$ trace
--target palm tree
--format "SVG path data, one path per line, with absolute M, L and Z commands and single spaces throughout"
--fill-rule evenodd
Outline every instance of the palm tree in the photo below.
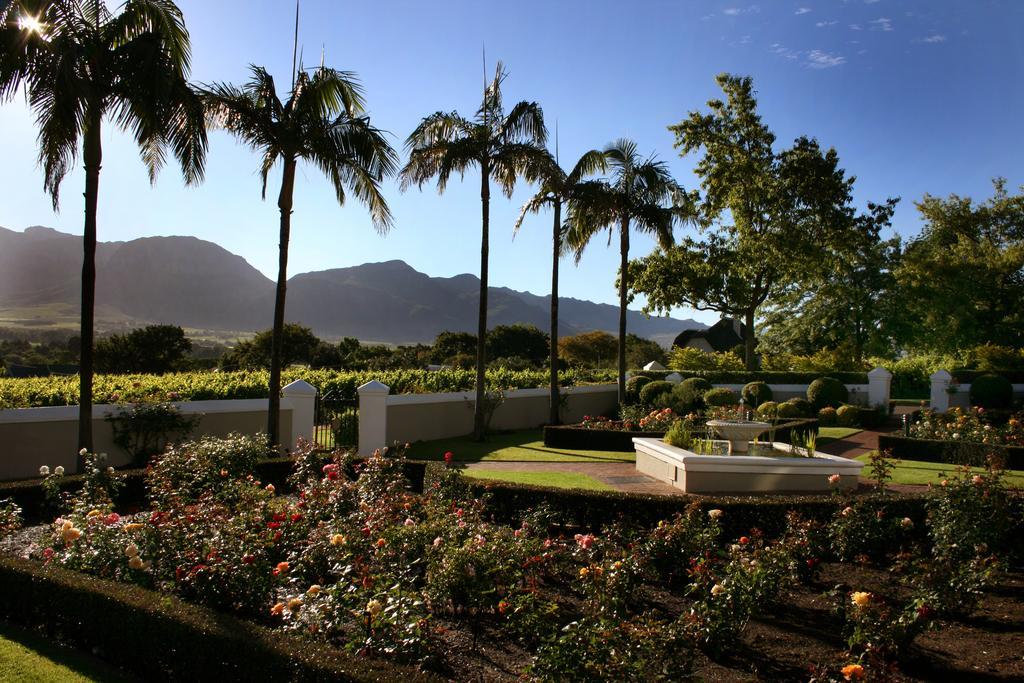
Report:
M 541 108 L 534 102 L 521 101 L 505 116 L 500 87 L 507 74 L 499 61 L 493 80 L 484 91 L 481 105 L 473 119 L 468 120 L 455 112 L 438 112 L 424 118 L 406 141 L 411 156 L 400 174 L 403 191 L 414 183 L 419 187 L 436 176 L 438 191 L 442 194 L 453 171 L 463 175 L 469 167 L 479 166 L 481 177 L 482 230 L 474 430 L 475 439 L 483 439 L 485 429 L 485 349 L 487 325 L 487 308 L 490 182 L 494 181 L 507 197 L 511 197 L 515 182 L 520 175 L 530 181 L 538 178 L 548 156 L 544 146 L 548 137 Z
M 84 253 L 81 284 L 81 348 L 78 447 L 92 450 L 92 402 L 97 212 L 102 155 L 101 126 L 107 117 L 134 137 L 153 183 L 169 148 L 179 162 L 188 185 L 202 181 L 207 142 L 202 105 L 186 81 L 190 66 L 190 42 L 181 11 L 171 0 L 127 0 L 117 13 L 109 10 L 103 0 L 15 0 L 0 7 L 0 100 L 9 100 L 24 86 L 28 102 L 36 114 L 44 187 L 58 209 L 60 184 L 77 160 L 80 137 L 85 171 L 85 214 L 83 244 Z
M 650 157 L 641 159 L 634 141 L 621 139 L 604 148 L 604 156 L 613 173 L 609 179 L 579 183 L 568 200 L 567 241 L 579 260 L 586 245 L 596 233 L 606 228 L 613 232 L 618 227 L 620 245 L 618 371 L 618 398 L 620 403 L 625 402 L 626 329 L 629 239 L 631 227 L 654 236 L 662 247 L 671 246 L 673 221 L 682 214 L 679 205 L 686 196 L 671 177 L 666 165 Z
M 547 206 L 553 208 L 552 243 L 552 277 L 550 310 L 549 411 L 549 423 L 558 424 L 560 420 L 559 409 L 558 352 L 558 306 L 559 262 L 564 250 L 565 229 L 561 217 L 563 203 L 569 200 L 575 189 L 586 176 L 608 170 L 604 153 L 598 150 L 590 150 L 579 159 L 568 174 L 558 165 L 557 156 L 549 159 L 549 164 L 544 170 L 540 187 L 537 193 L 523 205 L 515 227 L 517 233 L 527 213 L 537 213 Z
M 391 214 L 380 188 L 381 181 L 397 172 L 398 158 L 382 131 L 372 126 L 366 114 L 361 87 L 352 73 L 321 67 L 310 73 L 299 70 L 286 103 L 278 97 L 273 77 L 264 68 L 252 66 L 252 79 L 243 88 L 221 83 L 202 87 L 200 92 L 207 110 L 209 126 L 228 130 L 261 155 L 262 196 L 265 200 L 268 175 L 279 160 L 282 164 L 283 174 L 278 200 L 280 216 L 279 263 L 272 334 L 267 435 L 272 445 L 279 446 L 279 426 L 282 342 L 283 338 L 288 253 L 296 169 L 299 160 L 311 162 L 327 176 L 334 189 L 337 202 L 343 207 L 349 192 L 367 206 L 374 226 L 382 234 L 392 226 Z

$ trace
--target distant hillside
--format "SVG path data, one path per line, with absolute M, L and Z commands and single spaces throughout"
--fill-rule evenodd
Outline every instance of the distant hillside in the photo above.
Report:
M 141 324 L 160 322 L 210 330 L 253 331 L 271 326 L 275 284 L 243 259 L 216 244 L 193 237 L 170 236 L 98 244 L 97 255 L 97 317 L 122 327 L 126 319 Z M 354 336 L 363 339 L 395 343 L 430 342 L 441 330 L 476 331 L 479 279 L 469 273 L 449 278 L 430 277 L 397 260 L 295 275 L 288 282 L 287 319 L 310 326 L 322 337 Z M 19 232 L 0 228 L 0 311 L 36 310 L 35 325 L 44 324 L 47 310 L 77 314 L 81 261 L 81 238 L 38 226 Z M 489 325 L 525 323 L 547 328 L 549 298 L 504 288 L 489 289 Z M 573 299 L 560 299 L 560 331 L 566 335 L 592 330 L 617 331 L 618 309 L 614 306 Z M 684 329 L 705 327 L 690 319 L 648 318 L 639 312 L 629 311 L 629 331 L 664 343 Z

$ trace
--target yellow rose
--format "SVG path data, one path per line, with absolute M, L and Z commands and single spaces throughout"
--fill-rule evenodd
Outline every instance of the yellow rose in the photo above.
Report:
M 307 590 L 307 595 L 314 596 L 318 595 L 321 590 L 321 585 L 314 584 Z
M 291 612 L 296 612 L 302 607 L 303 603 L 301 599 L 297 597 L 291 599 L 287 604 L 287 609 Z
M 141 558 L 137 554 L 130 557 L 128 564 L 131 569 L 140 570 L 144 568 L 144 564 Z
M 92 518 L 99 516 L 102 514 L 99 510 L 95 509 L 93 509 L 87 513 L 86 517 L 91 519 Z
M 67 528 L 61 531 L 61 536 L 66 543 L 70 543 L 78 539 L 82 534 L 80 530 L 72 526 L 71 528 Z
M 130 532 L 136 531 L 142 529 L 144 525 L 140 523 L 128 523 L 123 526 L 125 531 Z
M 854 592 L 851 596 L 852 603 L 859 607 L 863 607 L 870 603 L 871 595 L 869 592 Z
M 368 602 L 366 608 L 367 612 L 372 616 L 375 616 L 381 612 L 383 606 L 379 600 L 373 599 Z
M 270 613 L 275 616 L 281 615 L 285 608 L 285 604 L 281 602 L 278 602 L 271 608 Z
M 711 590 L 711 594 L 716 596 L 722 594 L 727 590 L 720 584 L 715 584 Z
M 346 544 L 346 539 L 344 535 L 340 534 L 335 534 L 331 537 L 330 542 L 332 546 L 340 546 Z
M 579 570 L 579 578 L 581 579 L 585 579 L 589 574 L 589 569 L 585 567 Z
M 125 549 L 125 555 L 129 557 L 134 557 L 138 556 L 139 551 L 136 545 L 133 543 L 128 545 Z

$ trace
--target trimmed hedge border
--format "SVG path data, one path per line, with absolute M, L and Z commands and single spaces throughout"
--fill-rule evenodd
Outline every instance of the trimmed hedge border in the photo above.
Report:
M 487 480 L 473 480 L 469 485 L 475 496 L 487 495 L 487 507 L 497 522 L 517 524 L 524 513 L 542 504 L 553 510 L 566 525 L 596 532 L 614 522 L 625 522 L 647 528 L 684 511 L 695 502 L 703 510 L 722 509 L 725 513 L 720 520 L 727 535 L 742 535 L 757 527 L 770 536 L 779 536 L 786 529 L 786 515 L 791 509 L 810 519 L 828 523 L 847 504 L 848 499 L 825 495 L 730 496 L 649 495 L 612 491 L 591 491 L 535 486 Z M 865 499 L 868 505 L 885 506 L 889 514 L 901 517 L 909 517 L 916 523 L 924 523 L 926 493 L 889 493 L 884 496 Z
M 582 428 L 575 425 L 564 425 L 554 426 L 550 425 L 543 428 L 543 444 L 548 447 L 575 450 L 608 451 L 626 452 L 634 450 L 632 438 L 663 438 L 666 432 L 600 430 Z M 819 429 L 819 420 L 812 418 L 788 420 L 772 420 L 776 425 L 775 440 L 786 443 L 791 443 L 791 435 L 794 430 L 817 433 Z
M 702 377 L 715 384 L 745 384 L 755 381 L 761 381 L 771 384 L 809 384 L 816 379 L 827 376 L 835 378 L 846 384 L 869 384 L 867 372 L 811 372 L 777 371 L 657 371 L 632 371 L 632 375 L 645 375 L 656 380 L 661 380 L 674 372 L 686 379 L 693 377 Z
M 176 597 L 130 584 L 114 582 L 55 567 L 45 567 L 34 561 L 4 556 L 0 558 L 0 585 L 4 585 L 4 598 L 0 603 L 1 620 L 39 631 L 82 650 L 96 652 L 100 658 L 146 680 L 252 680 L 369 682 L 402 680 L 411 681 L 439 681 L 439 677 L 381 660 L 357 659 L 332 646 L 183 601 Z
M 1024 384 L 1024 370 L 972 370 L 961 369 L 954 370 L 950 373 L 956 381 L 963 383 L 972 383 L 974 379 L 980 376 L 990 374 L 1000 375 L 1015 384 Z
M 967 442 L 924 439 L 888 434 L 879 434 L 879 449 L 890 453 L 892 458 L 950 464 L 969 464 L 977 466 L 984 466 L 984 453 L 991 450 L 998 451 L 1004 455 L 1007 469 L 1024 470 L 1024 447 L 989 445 Z M 966 463 L 962 456 L 965 452 L 977 454 L 977 461 Z M 975 460 L 969 457 L 965 460 Z

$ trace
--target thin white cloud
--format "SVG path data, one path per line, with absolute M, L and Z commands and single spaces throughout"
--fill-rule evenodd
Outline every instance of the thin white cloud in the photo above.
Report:
M 945 42 L 947 39 L 945 35 L 939 34 L 934 34 L 918 40 L 918 42 L 924 43 L 928 43 L 932 44 Z
M 865 4 L 874 4 L 880 1 L 881 0 L 864 0 Z
M 877 31 L 890 32 L 894 30 L 891 19 L 887 17 L 883 17 L 870 21 L 871 29 Z
M 829 21 L 822 21 L 816 22 L 815 27 L 822 28 L 834 26 L 838 24 L 838 20 L 831 20 Z
M 769 46 L 769 51 L 788 60 L 799 61 L 808 68 L 825 69 L 840 66 L 846 63 L 846 59 L 843 55 L 816 49 L 808 51 L 795 50 L 779 43 L 774 43 Z
M 814 49 L 807 53 L 805 63 L 808 67 L 818 69 L 825 69 L 840 66 L 846 62 L 846 58 L 842 55 Z
M 744 14 L 752 14 L 760 12 L 760 7 L 757 5 L 751 5 L 746 7 L 730 7 L 723 10 L 723 14 L 730 16 L 738 16 Z
M 863 29 L 861 25 L 856 23 L 849 24 L 849 30 L 859 31 Z
M 808 13 L 812 11 L 812 9 L 808 7 L 799 7 L 795 12 L 796 15 L 800 15 Z

